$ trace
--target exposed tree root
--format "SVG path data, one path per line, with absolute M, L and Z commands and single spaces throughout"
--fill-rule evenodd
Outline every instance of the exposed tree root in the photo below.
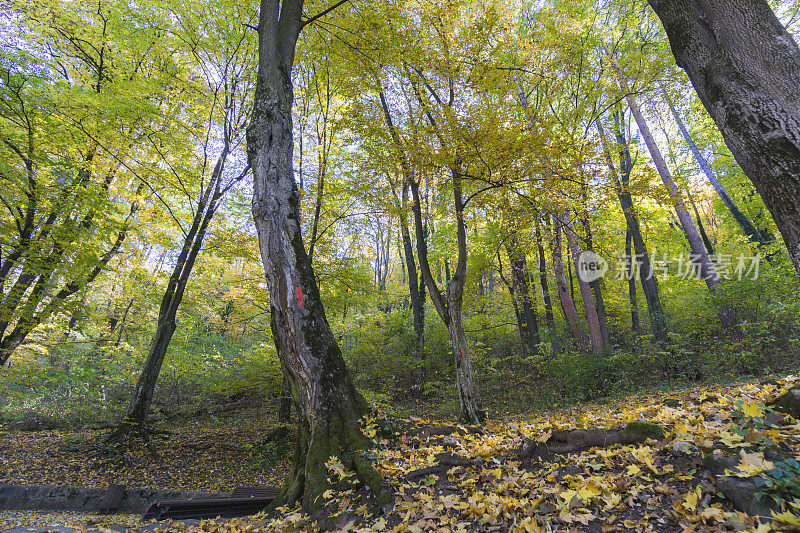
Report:
M 527 440 L 520 446 L 519 455 L 522 458 L 547 457 L 556 454 L 560 455 L 587 450 L 593 447 L 605 447 L 617 444 L 629 445 L 643 442 L 649 438 L 663 438 L 664 430 L 661 426 L 648 422 L 629 422 L 625 427 L 606 430 L 588 430 L 584 429 L 554 432 L 544 443 Z

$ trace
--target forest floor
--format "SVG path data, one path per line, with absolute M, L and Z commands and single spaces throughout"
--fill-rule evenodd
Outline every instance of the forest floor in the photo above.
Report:
M 362 430 L 375 441 L 374 460 L 397 494 L 394 509 L 388 516 L 373 516 L 360 488 L 327 492 L 332 512 L 328 523 L 341 531 L 598 531 L 745 531 L 800 530 L 800 422 L 774 411 L 769 405 L 800 380 L 791 376 L 782 379 L 697 388 L 628 398 L 532 415 L 490 421 L 482 432 L 415 418 L 410 431 L 392 432 L 392 418 L 368 418 Z M 175 425 L 149 449 L 138 449 L 112 461 L 95 444 L 99 431 L 0 431 L 0 483 L 70 485 L 103 487 L 112 482 L 130 486 L 199 491 L 228 491 L 237 486 L 280 485 L 289 465 L 286 457 L 268 469 L 255 468 L 250 447 L 275 424 L 254 410 L 219 419 Z M 163 523 L 161 531 L 314 531 L 318 525 L 295 509 L 282 509 L 278 517 L 255 516 L 223 522 L 204 521 L 199 524 Z M 104 532 L 113 522 L 128 528 L 137 527 L 135 517 L 4 512 L 0 514 L 0 530 L 13 526 L 71 524 L 78 530 L 95 527 Z M 618 438 L 625 434 L 611 428 L 631 427 L 644 421 L 661 426 L 665 433 L 636 439 Z M 338 487 L 346 486 L 352 475 L 333 460 L 327 466 Z

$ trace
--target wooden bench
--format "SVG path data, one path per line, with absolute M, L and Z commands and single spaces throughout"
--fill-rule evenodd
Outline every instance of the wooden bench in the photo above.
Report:
M 159 520 L 172 519 L 179 520 L 213 518 L 218 517 L 229 518 L 254 514 L 264 509 L 279 495 L 280 489 L 272 487 L 241 487 L 234 490 L 229 498 L 160 500 L 151 504 L 143 515 L 142 520 L 154 519 Z

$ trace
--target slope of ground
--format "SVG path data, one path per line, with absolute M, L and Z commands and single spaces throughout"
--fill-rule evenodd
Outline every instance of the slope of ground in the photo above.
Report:
M 667 395 L 638 396 L 601 405 L 581 406 L 526 419 L 511 419 L 489 423 L 483 433 L 416 420 L 410 424 L 378 416 L 364 420 L 363 430 L 375 442 L 374 459 L 396 491 L 396 504 L 388 516 L 373 516 L 361 486 L 347 487 L 353 476 L 334 460 L 328 462 L 329 473 L 341 489 L 325 494 L 330 501 L 327 525 L 342 531 L 601 531 L 744 531 L 797 530 L 800 526 L 800 424 L 790 416 L 777 414 L 768 405 L 800 380 L 792 376 L 768 382 L 693 389 Z M 138 449 L 124 464 L 111 464 L 88 451 L 86 440 L 96 436 L 93 432 L 73 434 L 5 432 L 0 438 L 4 453 L 0 461 L 0 482 L 22 484 L 66 484 L 102 486 L 113 481 L 139 486 L 193 490 L 228 490 L 237 485 L 278 484 L 286 466 L 285 459 L 270 471 L 257 472 L 246 466 L 251 462 L 247 446 L 266 432 L 269 424 L 252 417 L 208 427 L 191 424 L 179 427 L 152 452 Z M 197 525 L 165 524 L 162 529 L 174 531 L 314 531 L 320 526 L 295 509 L 282 509 L 277 517 L 258 516 L 221 523 L 209 521 Z M 564 440 L 617 428 L 633 422 L 635 427 L 664 428 L 634 443 L 612 444 L 613 439 L 594 447 L 564 453 Z M 576 428 L 590 431 L 568 433 Z

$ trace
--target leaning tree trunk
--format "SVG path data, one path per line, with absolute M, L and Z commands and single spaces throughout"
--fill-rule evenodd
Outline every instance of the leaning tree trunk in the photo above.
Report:
M 108 440 L 130 441 L 129 437 L 136 435 L 146 438 L 146 424 L 158 377 L 170 343 L 176 328 L 176 316 L 189 278 L 210 222 L 215 212 L 220 195 L 219 186 L 228 152 L 227 145 L 219 157 L 211 178 L 198 203 L 192 225 L 185 238 L 181 251 L 171 274 L 160 306 L 156 329 L 130 402 L 123 418 L 115 430 L 108 436 Z
M 593 295 L 589 283 L 582 279 L 579 273 L 580 255 L 580 251 L 574 227 L 570 216 L 567 211 L 562 211 L 556 215 L 562 223 L 567 241 L 569 246 L 576 272 L 579 287 L 583 301 L 589 330 L 589 336 L 591 351 L 596 354 L 601 352 L 604 347 L 603 336 L 600 326 L 599 319 Z
M 628 102 L 631 111 L 657 170 L 667 190 L 681 226 L 692 253 L 691 257 L 698 270 L 700 277 L 704 279 L 710 292 L 717 293 L 722 291 L 722 286 L 716 269 L 709 256 L 702 239 L 675 182 L 642 114 L 633 94 L 629 89 L 627 80 L 616 62 L 612 58 L 612 65 L 615 69 L 620 87 Z M 733 341 L 741 341 L 744 335 L 738 323 L 735 311 L 730 306 L 723 306 L 718 313 L 720 323 Z
M 678 65 L 686 71 L 705 107 L 719 128 L 732 154 L 759 192 L 783 236 L 796 270 L 800 276 L 800 90 L 800 49 L 790 34 L 780 22 L 766 0 L 648 0 L 664 26 Z
M 620 169 L 622 175 L 618 177 L 615 165 L 610 154 L 604 130 L 600 120 L 595 121 L 601 138 L 602 147 L 626 222 L 627 228 L 635 247 L 635 265 L 639 272 L 640 281 L 644 292 L 654 338 L 658 344 L 666 340 L 668 331 L 667 317 L 661 302 L 657 277 L 651 266 L 648 250 L 641 229 L 629 189 L 629 181 L 633 166 L 629 144 L 630 139 L 624 134 L 620 122 L 622 117 L 617 114 L 618 122 L 615 134 L 619 147 Z
M 676 109 L 671 99 L 662 86 L 662 93 L 670 109 L 684 139 L 689 146 L 697 163 L 722 200 L 724 204 L 742 229 L 745 234 L 751 241 L 763 246 L 767 244 L 767 242 L 758 230 L 744 213 L 739 208 L 727 192 L 715 173 L 697 146 Z
M 553 239 L 552 254 L 554 274 L 558 293 L 563 313 L 572 333 L 574 339 L 579 342 L 585 342 L 585 337 L 580 326 L 580 320 L 564 275 L 564 267 L 562 251 L 561 230 L 561 220 L 555 215 L 553 215 Z
M 360 431 L 359 420 L 367 411 L 367 404 L 354 385 L 326 317 L 310 260 L 303 242 L 300 223 L 300 200 L 292 169 L 293 142 L 291 117 L 293 96 L 291 73 L 297 40 L 301 28 L 302 0 L 261 0 L 259 25 L 259 52 L 258 71 L 252 116 L 247 132 L 247 152 L 254 179 L 252 207 L 270 299 L 272 333 L 283 370 L 290 383 L 298 417 L 298 430 L 292 467 L 280 494 L 271 506 L 300 502 L 307 512 L 316 513 L 326 504 L 322 494 L 331 486 L 325 464 L 331 456 L 336 457 L 377 495 L 381 506 L 388 505 L 392 494 L 363 451 L 370 448 L 370 442 Z

